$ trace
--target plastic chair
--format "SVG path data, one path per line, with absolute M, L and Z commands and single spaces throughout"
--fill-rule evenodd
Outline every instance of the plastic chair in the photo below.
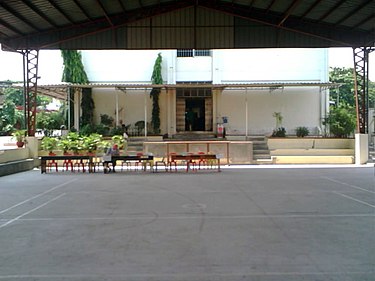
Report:
M 163 158 L 159 158 L 159 160 L 155 160 L 154 162 L 154 166 L 155 166 L 154 172 L 157 172 L 158 170 L 158 168 L 159 164 L 164 166 L 166 172 L 168 172 L 168 165 L 165 160 L 165 157 L 161 157 Z
M 172 156 L 174 155 L 178 155 L 175 153 L 169 153 L 167 162 L 167 166 L 168 166 L 170 171 L 172 172 L 172 165 L 174 165 L 175 169 L 176 173 L 177 171 L 177 162 L 174 160 L 172 160 Z

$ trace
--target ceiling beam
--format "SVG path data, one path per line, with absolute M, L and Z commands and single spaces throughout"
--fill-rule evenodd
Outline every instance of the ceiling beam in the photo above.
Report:
M 320 2 L 322 2 L 322 0 L 316 0 L 301 16 L 301 18 L 305 18 L 315 7 L 317 7 Z
M 40 31 L 40 29 L 35 26 L 32 22 L 23 16 L 4 2 L 0 2 L 0 6 L 14 16 L 24 23 L 29 26 L 36 31 Z
M 279 22 L 278 26 L 281 26 L 288 18 L 296 7 L 300 4 L 301 0 L 294 0 L 287 10 L 284 14 L 283 19 Z
M 149 18 L 176 10 L 183 9 L 194 6 L 193 0 L 180 0 L 175 3 L 159 3 L 158 5 L 141 8 L 131 12 L 118 14 L 111 16 L 111 21 L 115 24 L 109 27 L 103 25 L 98 27 L 99 24 L 107 21 L 104 19 L 99 19 L 93 22 L 88 23 L 80 25 L 80 29 L 77 30 L 77 26 L 70 28 L 73 30 L 78 31 L 75 35 L 71 35 L 68 28 L 60 28 L 55 32 L 62 31 L 61 35 L 58 40 L 51 40 L 48 32 L 44 33 L 45 42 L 38 47 L 41 48 L 46 48 L 69 41 L 87 36 L 121 27 L 133 22 L 140 20 Z M 64 37 L 65 31 L 68 31 L 69 35 Z
M 319 21 L 323 21 L 325 19 L 336 10 L 343 4 L 348 0 L 342 0 L 335 5 L 319 18 Z
M 69 16 L 56 4 L 54 0 L 47 0 L 62 16 L 63 14 L 63 16 L 69 23 L 73 24 L 74 22 L 74 20 Z
M 91 17 L 84 8 L 78 1 L 79 0 L 73 0 L 73 1 L 75 4 L 79 9 L 85 16 L 86 18 L 92 22 L 94 20 Z
M 363 2 L 361 5 L 357 6 L 357 7 L 346 14 L 339 20 L 336 23 L 335 21 L 335 25 L 339 25 L 347 19 L 353 16 L 359 11 L 363 9 L 370 4 L 374 3 L 373 2 L 373 0 L 368 0 L 367 2 Z
M 121 0 L 117 0 L 119 4 L 120 5 L 123 12 L 126 12 L 126 9 L 122 1 Z
M 268 7 L 266 9 L 267 14 L 272 8 L 272 7 L 276 1 L 277 0 L 272 0 Z
M 24 33 L 23 33 L 19 30 L 14 27 L 1 19 L 0 20 L 0 25 L 2 25 L 8 29 L 19 35 L 24 35 Z
M 368 22 L 372 22 L 372 24 L 375 20 L 375 14 L 372 14 L 370 15 L 366 18 L 361 21 L 352 27 L 352 29 L 358 28 L 364 24 Z M 374 33 L 374 29 L 373 28 L 372 33 Z
M 24 4 L 30 8 L 32 10 L 40 17 L 50 24 L 52 26 L 56 28 L 57 26 L 54 22 L 43 13 L 34 5 L 30 2 L 29 1 L 21 0 L 23 4 Z
M 96 1 L 101 9 L 103 13 L 103 14 L 107 21 L 110 25 L 111 26 L 113 27 L 114 25 L 112 21 L 108 15 L 107 11 L 106 11 L 104 6 L 100 0 L 96 0 Z
M 359 37 L 362 40 L 367 40 L 372 35 L 367 32 L 357 33 L 359 32 L 351 32 L 347 28 L 343 29 L 334 28 L 326 24 L 319 23 L 312 20 L 305 20 L 301 22 L 300 18 L 294 17 L 290 17 L 286 24 L 279 26 L 277 25 L 280 21 L 280 15 L 272 12 L 267 13 L 259 9 L 253 9 L 250 14 L 246 7 L 241 5 L 236 5 L 234 6 L 227 2 L 223 2 L 219 5 L 213 5 L 211 1 L 207 0 L 200 0 L 200 6 L 245 19 L 264 25 L 266 25 L 287 31 L 296 33 L 328 42 L 332 43 L 327 45 L 344 46 L 350 47 L 354 44 L 362 44 L 358 43 Z

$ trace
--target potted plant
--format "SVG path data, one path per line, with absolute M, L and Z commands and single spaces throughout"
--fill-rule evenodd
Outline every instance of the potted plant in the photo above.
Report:
M 19 148 L 23 147 L 26 141 L 26 130 L 17 130 L 13 132 L 12 131 L 12 136 L 16 139 L 17 143 L 16 143 Z
M 88 152 L 90 154 L 95 154 L 96 151 L 98 147 L 98 145 L 101 141 L 102 137 L 100 134 L 94 133 L 92 134 L 90 134 L 90 135 L 83 138 L 83 143 L 84 147 Z
M 112 135 L 112 140 L 113 144 L 114 144 L 118 145 L 119 149 L 125 149 L 126 147 L 126 141 L 123 135 L 114 135 L 113 137 Z
M 69 150 L 71 149 L 71 145 L 70 140 L 66 138 L 63 138 L 59 140 L 57 146 L 61 149 L 63 150 L 63 154 L 66 155 L 67 155 Z
M 57 138 L 53 137 L 49 137 L 45 136 L 42 140 L 41 145 L 42 149 L 49 152 L 50 156 L 51 155 L 53 154 L 53 150 L 56 149 L 58 141 Z

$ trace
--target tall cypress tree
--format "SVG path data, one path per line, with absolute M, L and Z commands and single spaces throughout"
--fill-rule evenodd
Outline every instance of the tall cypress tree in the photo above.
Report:
M 82 62 L 82 57 L 80 52 L 76 50 L 61 50 L 61 54 L 63 58 L 64 69 L 63 72 L 62 81 L 65 82 L 75 83 L 82 84 L 88 84 L 89 81 Z M 88 124 L 93 125 L 93 111 L 95 106 L 92 97 L 92 88 L 83 88 L 82 92 L 82 96 L 81 105 L 82 110 L 81 127 Z M 73 122 L 73 115 L 72 106 L 70 106 L 71 110 L 71 122 Z M 74 94 L 70 91 L 70 100 L 73 100 Z
M 160 88 L 153 88 L 150 93 L 150 99 L 151 97 L 153 101 L 152 116 L 151 125 L 155 134 L 160 134 L 160 114 L 159 97 L 161 90 Z M 156 85 L 159 84 L 163 84 L 162 71 L 162 57 L 160 53 L 159 53 L 154 65 L 153 72 L 151 78 L 151 82 Z

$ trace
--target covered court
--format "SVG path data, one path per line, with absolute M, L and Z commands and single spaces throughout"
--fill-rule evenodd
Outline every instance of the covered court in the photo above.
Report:
M 204 280 L 245 280 L 274 281 L 312 280 L 358 281 L 375 280 L 375 189 L 374 166 L 359 166 L 350 165 L 332 167 L 256 166 L 224 167 L 222 173 L 155 173 L 133 172 L 110 174 L 97 173 L 91 174 L 64 172 L 42 174 L 36 170 L 0 177 L 0 280 L 40 280 L 65 281 L 88 280 L 92 281 L 115 280 L 187 280 L 191 281 Z

